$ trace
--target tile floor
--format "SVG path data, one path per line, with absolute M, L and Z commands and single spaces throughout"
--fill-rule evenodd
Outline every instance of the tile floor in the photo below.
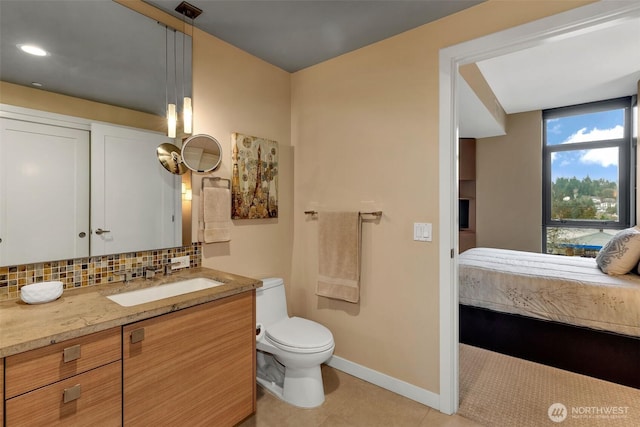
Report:
M 478 427 L 479 425 L 458 415 L 448 416 L 426 406 L 386 390 L 323 364 L 322 369 L 325 392 L 325 403 L 319 407 L 312 409 L 300 409 L 284 403 L 258 386 L 257 409 L 256 414 L 239 425 L 241 427 L 284 427 L 288 426 L 303 427 L 357 427 L 361 426 L 372 427 L 380 426 L 417 427 L 436 426 L 459 427 Z

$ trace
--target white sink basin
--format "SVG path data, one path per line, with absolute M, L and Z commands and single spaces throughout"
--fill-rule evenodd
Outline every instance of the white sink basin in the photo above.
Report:
M 225 284 L 214 280 L 205 278 L 194 278 L 161 285 L 107 296 L 106 297 L 122 306 L 128 307 L 159 300 L 192 292 L 198 291 L 219 286 Z

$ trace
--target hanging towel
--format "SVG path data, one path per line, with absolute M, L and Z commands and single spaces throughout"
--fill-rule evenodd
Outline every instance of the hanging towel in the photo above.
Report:
M 200 231 L 200 240 L 205 243 L 224 242 L 231 240 L 230 234 L 231 222 L 230 218 L 231 214 L 231 194 L 229 189 L 225 188 L 209 187 L 205 187 L 202 191 Z
M 361 224 L 359 212 L 318 212 L 318 246 L 319 262 L 318 281 L 316 289 L 317 295 L 355 303 L 359 302 L 360 270 L 360 234 Z

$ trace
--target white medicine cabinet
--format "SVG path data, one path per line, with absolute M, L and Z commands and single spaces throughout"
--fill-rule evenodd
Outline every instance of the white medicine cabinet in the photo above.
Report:
M 155 156 L 157 146 L 169 139 L 159 133 L 102 123 L 0 104 L 0 266 L 5 266 L 174 247 L 181 246 L 181 178 L 166 172 Z
M 155 155 L 158 145 L 167 142 L 167 137 L 160 134 L 109 125 L 93 123 L 91 127 L 91 255 L 100 255 L 129 252 L 178 246 L 182 245 L 181 232 L 181 177 L 168 173 L 162 166 Z
M 28 262 L 89 256 L 89 131 L 4 118 L 0 118 L 0 240 L 0 265 L 13 265 Z

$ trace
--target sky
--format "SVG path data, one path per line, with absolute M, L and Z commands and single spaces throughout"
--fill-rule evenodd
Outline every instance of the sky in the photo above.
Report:
M 621 109 L 552 119 L 546 121 L 547 129 L 547 145 L 569 144 L 579 142 L 623 138 L 624 113 Z M 601 149 L 558 152 L 552 154 L 552 182 L 559 177 L 574 178 L 582 179 L 588 175 L 593 180 L 602 178 L 617 182 L 618 178 L 618 148 L 601 148 Z

